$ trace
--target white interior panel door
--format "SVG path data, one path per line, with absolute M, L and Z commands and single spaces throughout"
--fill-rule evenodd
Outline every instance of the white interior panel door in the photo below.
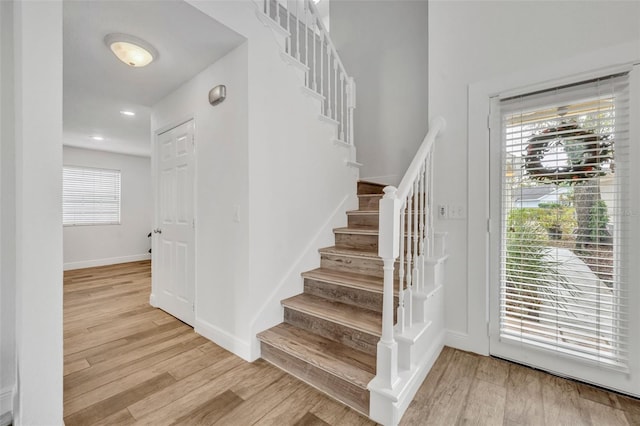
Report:
M 155 185 L 156 199 L 153 258 L 153 297 L 155 305 L 186 323 L 193 325 L 195 317 L 194 309 L 195 295 L 195 236 L 194 203 L 194 126 L 192 120 L 159 135 L 154 148 L 156 175 Z

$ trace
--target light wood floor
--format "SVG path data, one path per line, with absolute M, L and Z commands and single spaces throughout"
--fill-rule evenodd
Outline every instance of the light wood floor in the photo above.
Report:
M 65 272 L 65 347 L 64 410 L 66 425 L 124 425 L 137 424 L 160 425 L 251 425 L 368 425 L 374 423 L 261 360 L 250 364 L 194 333 L 192 329 L 169 315 L 148 305 L 150 286 L 150 265 L 148 261 Z M 640 425 L 640 401 L 563 379 L 503 361 L 445 348 L 400 423 L 406 425 L 444 425 L 465 424 L 488 425 Z

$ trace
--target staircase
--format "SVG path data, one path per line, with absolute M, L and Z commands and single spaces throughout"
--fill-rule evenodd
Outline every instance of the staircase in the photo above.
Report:
M 319 249 L 321 260 L 320 268 L 303 273 L 304 293 L 281 301 L 284 311 L 284 322 L 258 334 L 263 358 L 268 361 L 365 415 L 369 415 L 370 394 L 367 386 L 376 375 L 376 346 L 381 337 L 382 321 L 383 275 L 382 262 L 377 253 L 378 237 L 378 204 L 383 195 L 382 190 L 384 186 L 360 181 L 358 185 L 359 210 L 348 212 L 348 227 L 335 229 L 335 246 Z

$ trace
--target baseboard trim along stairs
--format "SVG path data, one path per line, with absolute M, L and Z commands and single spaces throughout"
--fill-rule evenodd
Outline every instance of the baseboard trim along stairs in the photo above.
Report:
M 304 293 L 280 301 L 285 311 L 283 323 L 259 333 L 262 358 L 361 413 L 383 424 L 397 424 L 440 351 L 444 337 L 440 308 L 435 310 L 437 318 L 428 318 L 398 336 L 400 370 L 398 376 L 402 386 L 386 391 L 375 388 L 377 346 L 381 336 L 383 295 L 383 276 L 382 261 L 378 256 L 378 204 L 383 195 L 383 185 L 359 181 L 358 186 L 359 210 L 347 211 L 348 227 L 334 229 L 335 245 L 320 249 L 320 267 L 302 274 Z M 441 285 L 434 282 L 423 304 L 441 303 Z M 435 271 L 443 262 L 429 262 L 437 266 L 426 269 Z M 398 289 L 397 278 L 394 304 L 397 305 Z

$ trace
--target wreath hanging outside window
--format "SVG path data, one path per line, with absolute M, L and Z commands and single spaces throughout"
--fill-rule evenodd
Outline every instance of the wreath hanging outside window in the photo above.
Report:
M 575 122 L 564 122 L 557 127 L 544 129 L 529 140 L 524 157 L 524 167 L 526 172 L 531 179 L 547 183 L 563 181 L 572 184 L 591 178 L 604 175 L 606 171 L 602 168 L 604 164 L 609 163 L 613 171 L 613 139 L 608 135 L 596 134 L 593 130 L 585 129 Z M 556 161 L 545 161 L 545 158 L 553 156 L 557 159 L 561 153 L 566 154 L 566 161 Z

